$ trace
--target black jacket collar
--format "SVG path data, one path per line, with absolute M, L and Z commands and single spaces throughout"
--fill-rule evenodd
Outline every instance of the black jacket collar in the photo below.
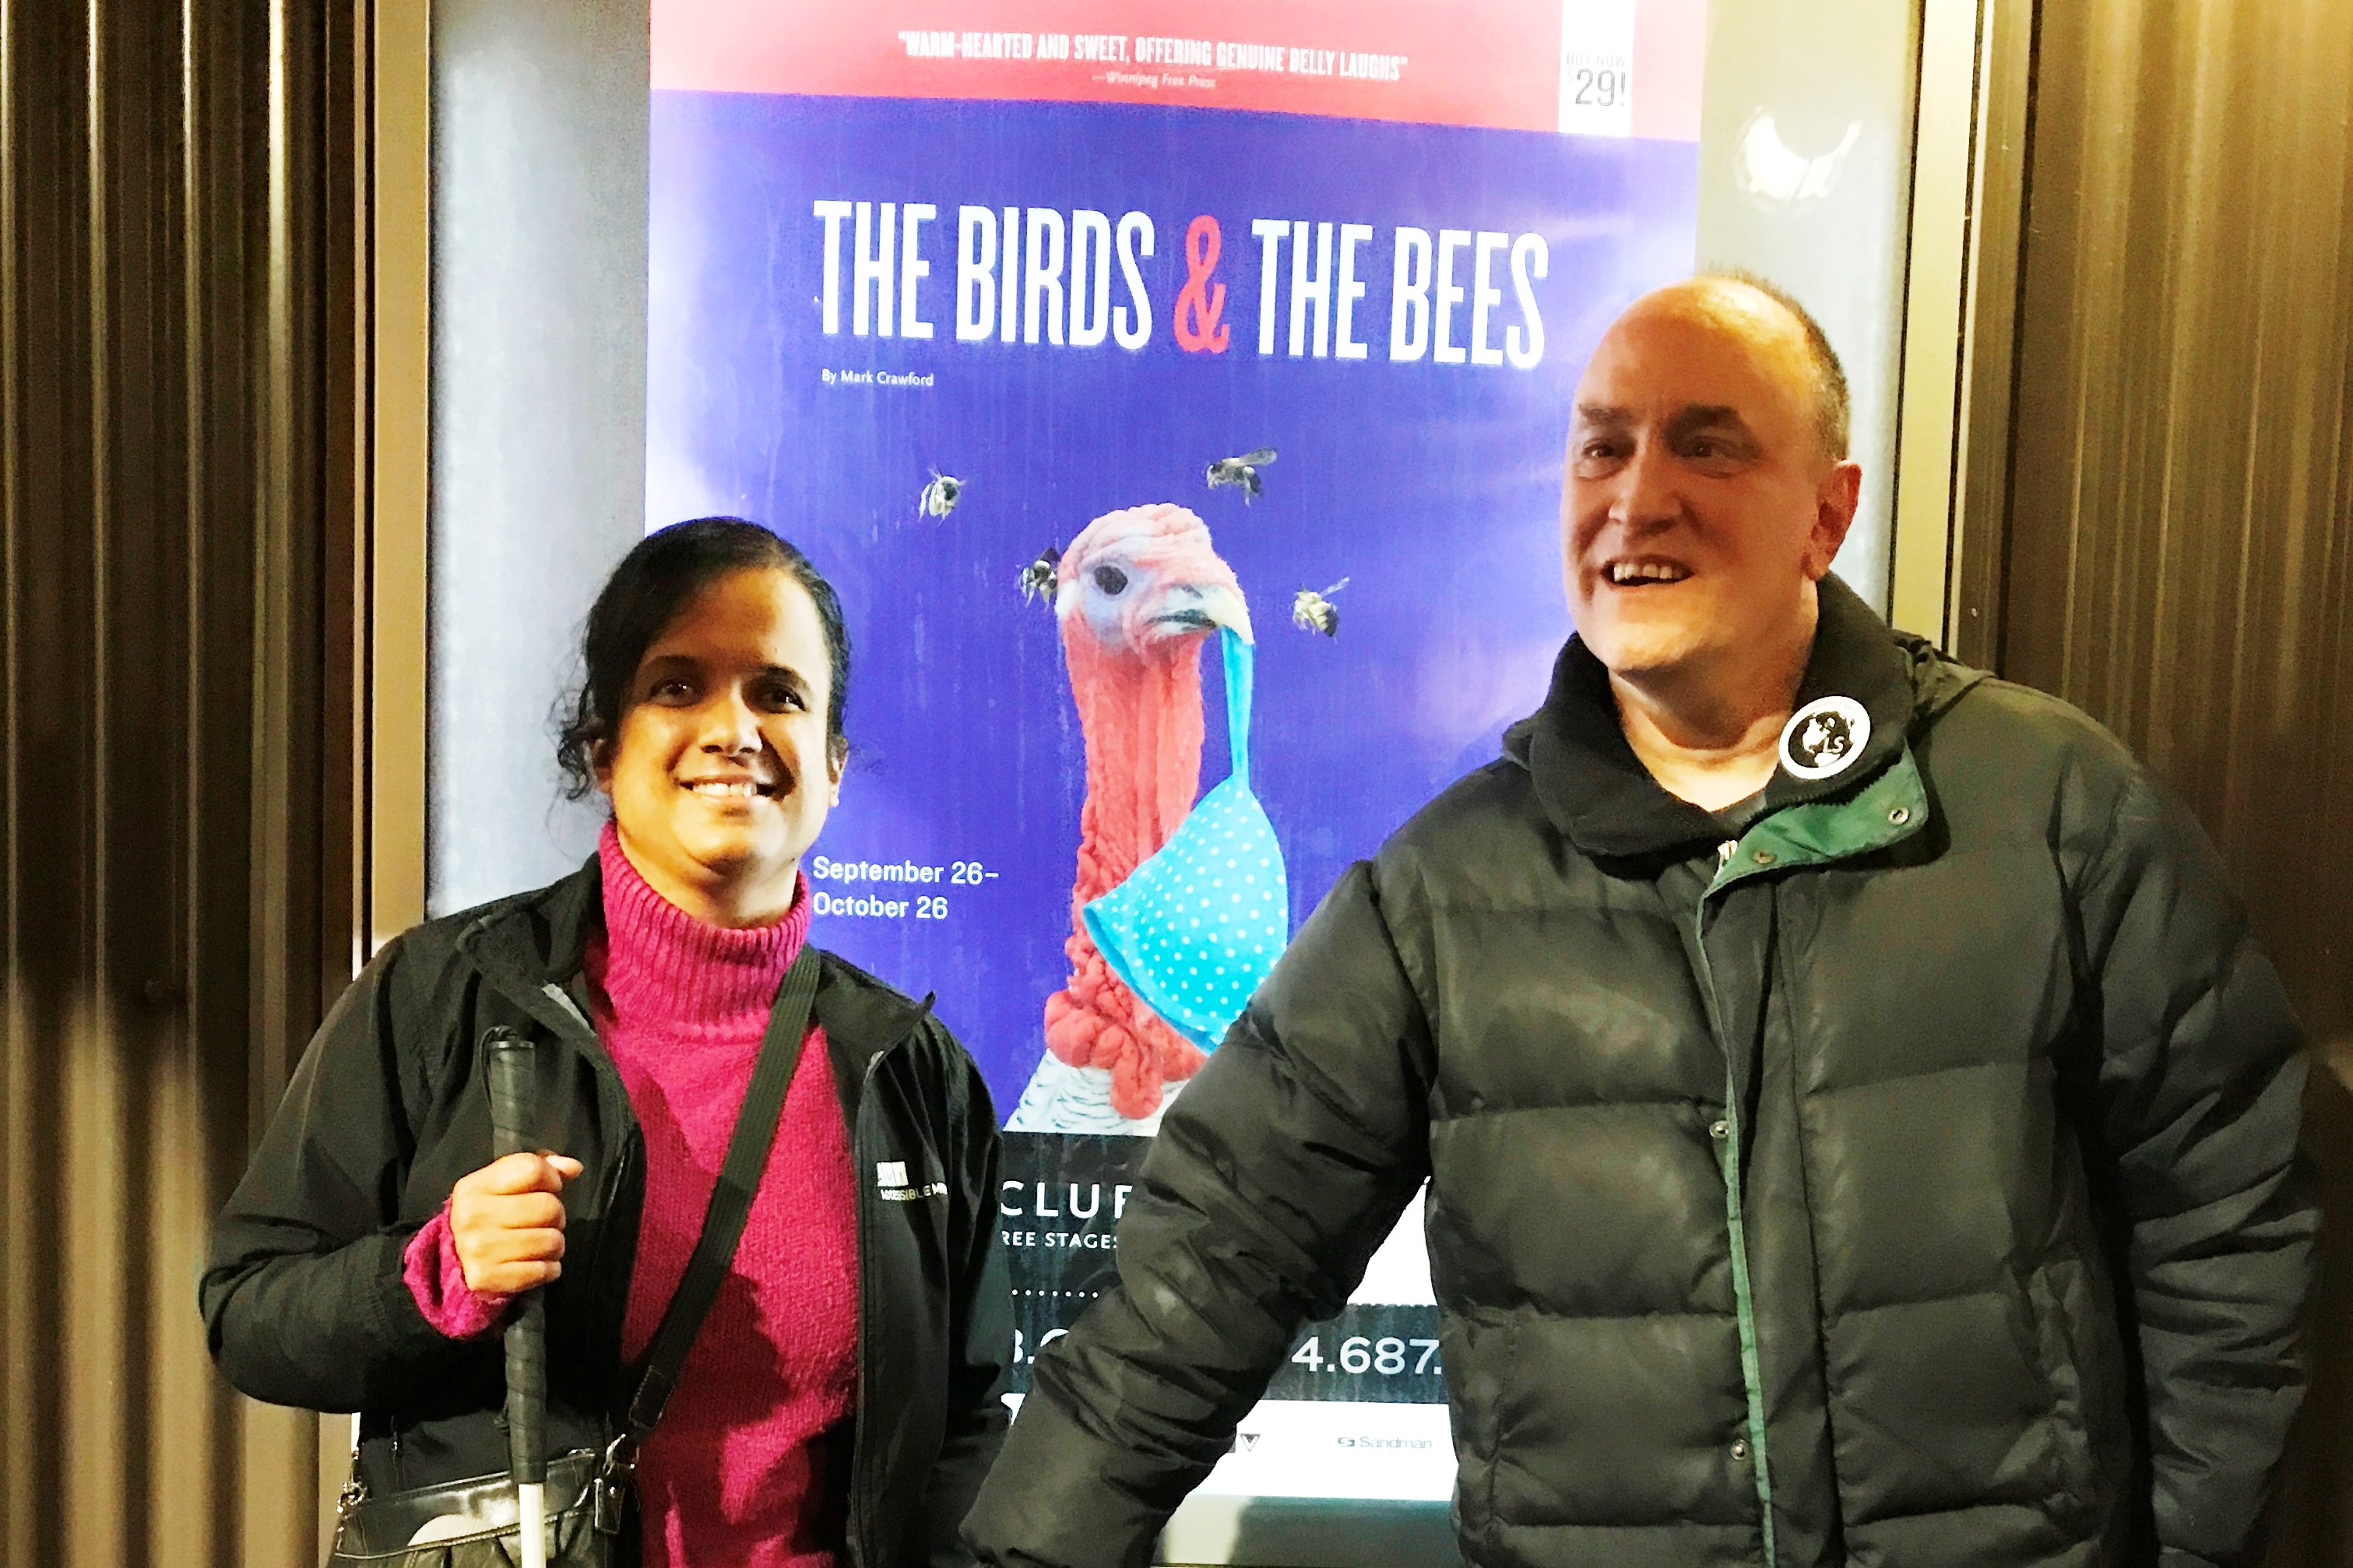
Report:
M 603 921 L 600 861 L 593 853 L 577 870 L 546 887 L 485 906 L 463 929 L 458 942 L 491 984 L 551 1028 L 575 1035 L 588 1029 L 583 977 L 587 944 Z M 836 1057 L 861 1073 L 866 1060 L 907 1037 L 930 1006 L 908 998 L 829 953 L 820 952 L 822 967 L 814 1009 Z
M 1624 736 L 1606 669 L 1577 636 L 1570 637 L 1556 661 L 1545 707 L 1506 733 L 1505 752 L 1528 768 L 1538 800 L 1556 826 L 1583 853 L 1602 857 L 1648 855 L 1723 837 L 1713 815 L 1664 791 L 1639 761 Z M 1820 580 L 1819 626 L 1798 700 L 1799 709 L 1823 697 L 1844 696 L 1861 703 L 1871 719 L 1870 735 L 1858 761 L 1832 777 L 1811 782 L 1778 770 L 1765 791 L 1766 810 L 1852 791 L 1878 773 L 1903 751 L 1915 705 L 1912 652 L 1862 600 L 1833 575 Z

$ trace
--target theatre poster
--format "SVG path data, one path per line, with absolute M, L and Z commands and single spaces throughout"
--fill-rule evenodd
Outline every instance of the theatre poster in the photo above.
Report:
M 1693 267 L 1704 0 L 1486 0 L 1473 26 L 1449 0 L 881 0 L 855 5 L 655 0 L 647 525 L 717 513 L 753 517 L 798 544 L 839 588 L 855 647 L 842 801 L 807 862 L 818 942 L 934 1005 L 980 1065 L 1007 1136 L 998 1215 L 1016 1288 L 1016 1384 L 1115 1276 L 1117 1224 L 1156 1129 L 1282 944 L 1343 871 L 1453 779 L 1493 760 L 1504 728 L 1536 707 L 1568 625 L 1557 569 L 1558 495 L 1571 388 L 1601 327 L 1633 296 Z M 1438 1328 L 1416 1203 L 1339 1317 L 1307 1328 L 1207 1489 L 1251 1496 L 1444 1500 L 1453 1474 Z

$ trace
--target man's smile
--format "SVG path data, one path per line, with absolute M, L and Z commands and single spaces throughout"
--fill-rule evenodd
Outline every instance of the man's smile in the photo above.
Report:
M 1692 569 L 1679 562 L 1655 557 L 1632 557 L 1613 560 L 1603 564 L 1601 574 L 1604 581 L 1613 587 L 1632 588 L 1682 582 L 1694 575 Z

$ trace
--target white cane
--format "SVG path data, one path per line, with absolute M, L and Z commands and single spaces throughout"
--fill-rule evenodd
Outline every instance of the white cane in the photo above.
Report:
M 519 1499 L 521 1568 L 546 1568 L 545 1450 L 543 1434 L 546 1384 L 543 1292 L 534 1289 L 525 1293 L 504 1335 L 506 1400 L 511 1472 Z M 535 1075 L 532 1042 L 502 1029 L 484 1042 L 495 1157 L 533 1149 Z

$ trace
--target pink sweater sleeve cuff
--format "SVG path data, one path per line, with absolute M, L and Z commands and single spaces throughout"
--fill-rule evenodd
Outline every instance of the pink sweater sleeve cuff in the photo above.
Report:
M 446 1337 L 456 1341 L 478 1338 L 498 1326 L 504 1318 L 512 1296 L 473 1291 L 466 1283 L 462 1264 L 456 1251 L 446 1200 L 442 1210 L 411 1238 L 404 1251 L 404 1279 L 426 1321 Z

